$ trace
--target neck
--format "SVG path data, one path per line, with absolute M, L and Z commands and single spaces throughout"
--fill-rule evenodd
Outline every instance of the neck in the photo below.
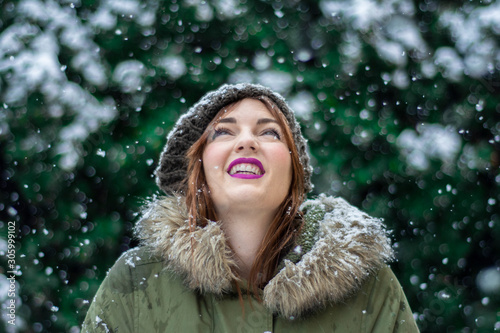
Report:
M 238 272 L 241 278 L 248 279 L 250 274 L 251 269 L 266 233 L 274 217 L 274 212 L 265 213 L 261 212 L 246 212 L 242 213 L 232 212 L 218 212 L 218 218 L 222 223 L 222 227 L 231 247 L 235 253 L 239 265 Z

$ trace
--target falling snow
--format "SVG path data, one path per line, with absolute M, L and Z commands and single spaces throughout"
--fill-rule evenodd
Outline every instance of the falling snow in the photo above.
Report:
M 284 1 L 189 0 L 173 2 L 103 0 L 90 5 L 83 1 L 21 0 L 2 4 L 0 43 L 0 80 L 1 212 L 6 213 L 0 228 L 6 229 L 7 221 L 17 221 L 17 280 L 20 330 L 79 332 L 74 314 L 83 315 L 117 253 L 138 245 L 130 235 L 143 198 L 157 196 L 153 171 L 158 166 L 158 155 L 175 120 L 204 93 L 224 83 L 258 82 L 282 94 L 295 112 L 308 142 L 314 168 L 315 197 L 324 192 L 344 198 L 385 219 L 399 255 L 394 264 L 422 331 L 436 326 L 436 330 L 488 331 L 500 330 L 498 315 L 500 280 L 498 251 L 499 157 L 500 129 L 498 99 L 500 60 L 500 2 L 488 1 L 441 4 L 437 1 L 358 0 Z M 6 273 L 0 274 L 0 302 L 5 308 L 8 284 Z M 0 255 L 8 252 L 7 237 L 0 235 Z M 132 255 L 125 260 L 133 269 L 140 259 Z M 98 315 L 94 321 L 109 329 Z M 62 327 L 69 312 L 71 325 Z M 299 254 L 304 250 L 300 246 L 292 249 Z

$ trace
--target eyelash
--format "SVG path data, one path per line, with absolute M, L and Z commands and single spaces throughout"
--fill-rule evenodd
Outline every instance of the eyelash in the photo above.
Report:
M 224 127 L 219 127 L 215 129 L 213 134 L 212 139 L 214 139 L 221 135 L 230 133 L 232 132 L 228 129 Z M 267 129 L 266 129 L 260 133 L 264 134 L 268 132 L 271 132 L 277 139 L 281 140 L 281 136 L 278 130 L 271 128 Z
M 281 136 L 279 132 L 275 129 L 272 128 L 268 129 L 267 129 L 262 132 L 264 133 L 271 132 L 277 139 L 281 140 Z
M 213 134 L 212 139 L 214 139 L 219 136 L 223 134 L 224 133 L 230 133 L 229 129 L 228 129 L 224 127 L 219 127 L 215 129 Z

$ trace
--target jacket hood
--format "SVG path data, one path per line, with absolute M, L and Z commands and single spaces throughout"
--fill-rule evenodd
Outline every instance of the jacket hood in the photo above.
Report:
M 266 307 L 278 315 L 288 318 L 296 318 L 323 307 L 331 302 L 338 303 L 355 293 L 366 279 L 393 258 L 393 253 L 388 235 L 383 226 L 381 219 L 371 217 L 352 206 L 342 199 L 321 195 L 317 199 L 304 201 L 302 208 L 304 214 L 305 224 L 295 246 L 281 263 L 279 271 L 264 288 L 262 298 Z M 204 293 L 220 295 L 233 292 L 233 281 L 238 280 L 233 271 L 236 263 L 220 225 L 216 222 L 209 222 L 205 228 L 197 227 L 192 233 L 189 228 L 186 208 L 182 197 L 169 196 L 155 199 L 147 206 L 135 230 L 143 245 L 150 247 L 153 254 L 160 257 L 166 264 L 169 269 L 179 274 L 188 288 Z

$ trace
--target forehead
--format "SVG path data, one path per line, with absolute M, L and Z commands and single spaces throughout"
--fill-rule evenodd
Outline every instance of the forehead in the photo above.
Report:
M 267 118 L 276 119 L 264 103 L 258 100 L 254 99 L 246 98 L 235 103 L 223 109 L 224 111 L 220 115 L 219 120 L 226 118 L 236 118 L 236 120 L 241 119 L 241 120 L 250 119 Z

